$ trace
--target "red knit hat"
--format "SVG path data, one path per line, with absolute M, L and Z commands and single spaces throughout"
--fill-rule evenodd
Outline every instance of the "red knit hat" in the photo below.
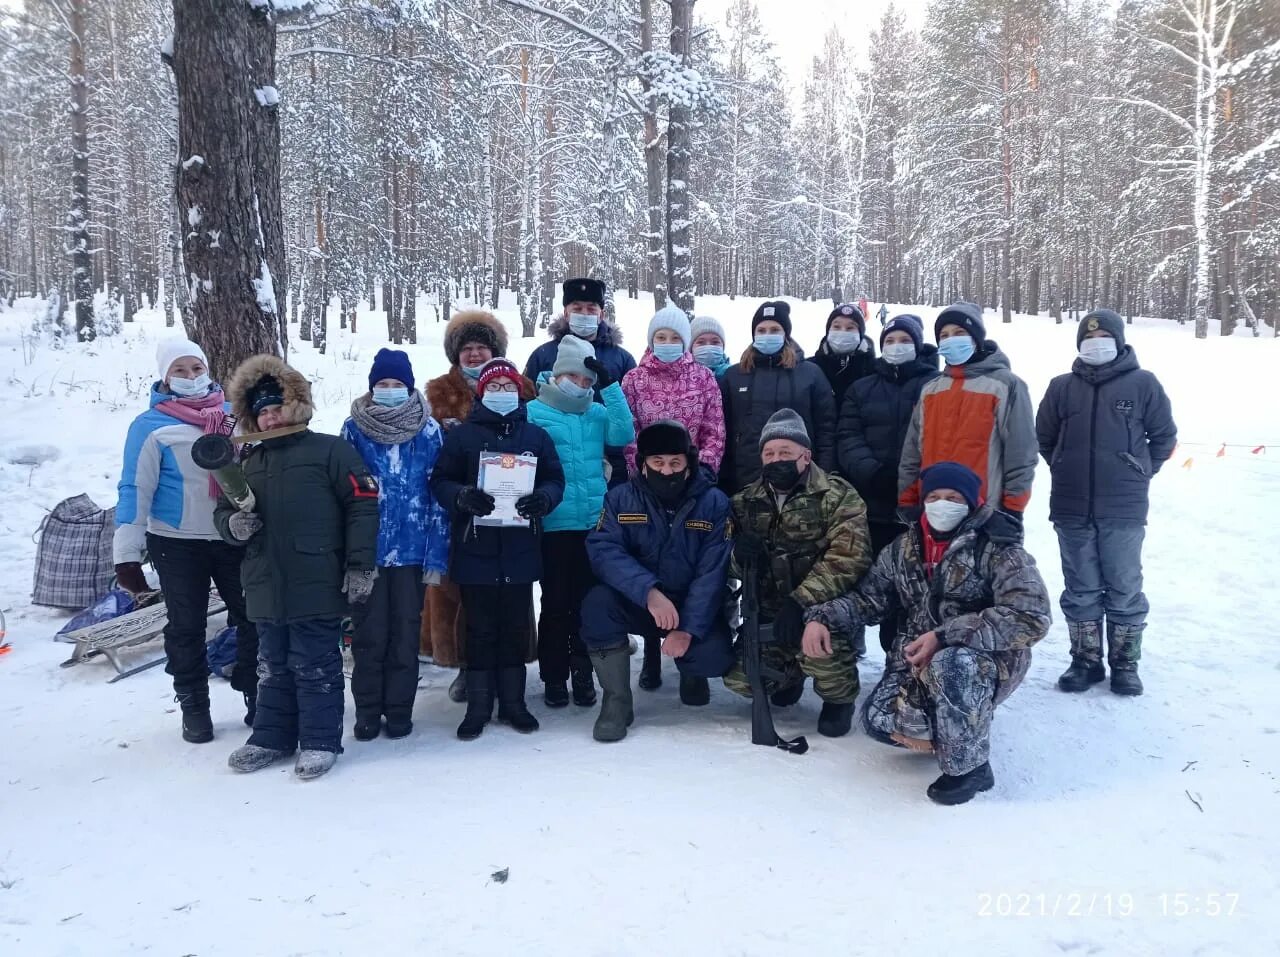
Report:
M 521 376 L 517 367 L 510 361 L 504 358 L 493 358 L 482 367 L 477 383 L 477 396 L 485 393 L 487 382 L 500 377 L 508 377 L 519 386 Z

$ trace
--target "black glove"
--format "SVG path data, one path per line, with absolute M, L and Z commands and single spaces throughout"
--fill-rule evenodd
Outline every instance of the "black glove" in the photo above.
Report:
M 120 588 L 133 594 L 144 593 L 153 590 L 147 582 L 140 562 L 126 562 L 115 565 L 117 583 Z
M 763 538 L 750 532 L 742 532 L 735 538 L 733 548 L 733 556 L 739 568 L 745 569 L 749 565 L 758 565 L 767 558 L 767 544 Z
M 584 360 L 584 366 L 596 376 L 596 388 L 602 390 L 615 382 L 598 358 L 591 356 Z
M 492 513 L 495 507 L 495 501 L 493 497 L 474 486 L 466 486 L 458 493 L 455 504 L 456 508 L 462 512 L 476 516 L 486 516 Z
M 536 488 L 534 491 L 518 499 L 515 505 L 516 511 L 519 516 L 530 521 L 544 517 L 553 509 L 550 497 L 545 491 Z
M 773 634 L 776 643 L 789 647 L 800 647 L 804 626 L 804 611 L 794 599 L 786 598 L 781 604 L 773 623 Z

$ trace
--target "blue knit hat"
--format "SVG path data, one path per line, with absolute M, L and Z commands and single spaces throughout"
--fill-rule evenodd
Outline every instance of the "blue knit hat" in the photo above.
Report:
M 368 381 L 370 390 L 374 387 L 375 383 L 383 379 L 395 379 L 403 382 L 408 389 L 412 390 L 415 386 L 414 374 L 408 354 L 402 351 L 383 348 L 376 355 L 371 368 Z
M 915 346 L 917 355 L 922 351 L 924 330 L 922 321 L 919 317 L 912 314 L 902 314 L 892 318 L 883 327 L 880 336 L 880 344 L 882 351 L 887 334 L 896 331 L 907 333 L 911 338 Z
M 958 491 L 973 511 L 980 506 L 981 481 L 978 475 L 971 469 L 959 463 L 947 461 L 934 464 L 921 473 L 922 497 L 938 489 L 948 489 Z

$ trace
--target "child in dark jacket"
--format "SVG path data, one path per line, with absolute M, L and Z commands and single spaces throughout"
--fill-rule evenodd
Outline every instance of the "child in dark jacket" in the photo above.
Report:
M 564 473 L 552 439 L 544 430 L 528 421 L 525 401 L 521 398 L 519 370 L 507 359 L 494 359 L 484 365 L 477 384 L 478 402 L 467 420 L 449 432 L 431 479 L 431 489 L 453 518 L 450 578 L 458 584 L 466 617 L 467 685 L 467 712 L 456 733 L 465 741 L 479 737 L 491 716 L 495 694 L 499 703 L 498 718 L 525 734 L 539 727 L 525 705 L 525 653 L 529 643 L 528 616 L 533 583 L 541 577 L 540 521 L 559 505 L 564 495 Z M 515 501 L 515 511 L 525 525 L 496 525 L 477 522 L 495 512 L 495 498 L 479 486 L 481 453 L 536 457 L 533 490 Z

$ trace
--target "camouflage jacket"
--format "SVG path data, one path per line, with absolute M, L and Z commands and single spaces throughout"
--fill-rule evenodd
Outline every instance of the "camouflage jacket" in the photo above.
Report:
M 921 530 L 917 523 L 881 552 L 872 568 L 851 593 L 810 610 L 805 618 L 820 621 L 833 631 L 848 632 L 860 626 L 878 623 L 892 605 L 894 595 L 907 617 L 907 627 L 900 631 L 890 655 L 890 667 L 905 668 L 903 645 L 933 629 L 944 646 L 962 646 L 989 653 L 997 664 L 1000 686 L 995 700 L 1002 701 L 1024 677 L 1031 661 L 1030 647 L 1046 635 L 1051 621 L 1050 597 L 1033 559 L 1021 546 L 1016 522 L 986 507 L 963 524 L 929 580 L 922 563 Z
M 870 564 L 871 550 L 864 502 L 852 486 L 839 477 L 827 473 L 816 465 L 811 465 L 803 483 L 787 497 L 779 510 L 775 494 L 761 479 L 750 484 L 733 498 L 734 519 L 740 534 L 753 533 L 766 542 L 769 555 L 768 569 L 760 569 L 760 611 L 765 620 L 773 620 L 784 598 L 791 597 L 803 608 L 831 600 L 850 591 Z

